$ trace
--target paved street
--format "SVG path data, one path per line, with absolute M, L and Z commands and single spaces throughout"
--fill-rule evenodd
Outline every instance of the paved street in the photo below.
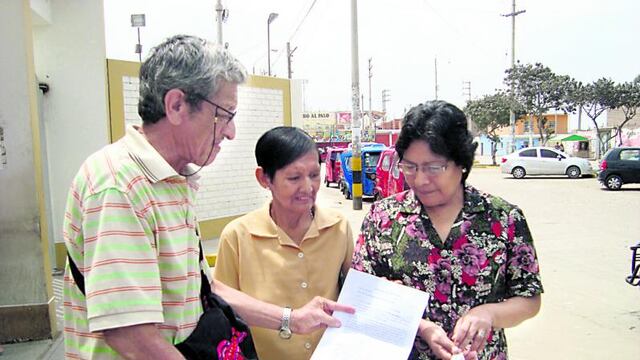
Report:
M 618 192 L 603 191 L 594 177 L 572 180 L 565 177 L 530 177 L 520 180 L 499 173 L 499 168 L 474 168 L 470 175 L 469 182 L 480 189 L 502 197 L 522 208 L 526 216 L 537 247 L 545 290 L 542 310 L 538 316 L 507 332 L 510 348 L 510 358 L 517 360 L 576 359 L 584 360 L 613 358 L 619 360 L 637 360 L 640 355 L 640 289 L 629 285 L 623 280 L 630 272 L 631 245 L 640 242 L 640 185 L 628 185 Z M 327 189 L 323 186 L 319 196 L 318 204 L 342 209 L 349 217 L 356 232 L 370 203 L 366 199 L 362 211 L 353 211 L 351 202 L 344 199 L 336 188 Z
M 640 289 L 632 287 L 624 281 L 630 270 L 630 245 L 640 242 L 640 185 L 627 185 L 619 192 L 602 191 L 595 177 L 573 180 L 563 177 L 540 177 L 517 180 L 499 173 L 498 168 L 473 168 L 469 182 L 480 189 L 502 197 L 520 206 L 527 217 L 538 251 L 545 289 L 541 313 L 536 317 L 507 332 L 512 360 L 578 359 L 585 360 L 612 358 L 619 360 L 637 360 L 640 353 Z M 366 198 L 361 211 L 352 211 L 352 202 L 345 199 L 337 188 L 322 186 L 318 198 L 318 205 L 341 209 L 350 220 L 355 234 L 358 230 L 363 217 L 372 202 Z M 36 352 L 35 344 L 11 345 L 4 357 L 8 359 L 23 359 L 31 351 Z M 63 350 L 59 340 L 43 358 L 47 359 L 63 359 Z M 60 296 L 61 277 L 55 277 L 56 297 Z M 39 346 L 45 348 L 52 342 L 46 341 Z

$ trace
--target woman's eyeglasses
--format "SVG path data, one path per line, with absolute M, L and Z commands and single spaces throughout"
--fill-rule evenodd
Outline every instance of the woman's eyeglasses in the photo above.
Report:
M 226 119 L 226 124 L 227 124 L 231 122 L 235 116 L 237 112 L 233 112 L 203 97 L 201 97 L 202 100 L 210 104 L 215 107 L 215 111 L 214 116 L 216 120 L 218 117 L 218 110 L 221 110 L 225 115 L 221 118 Z
M 416 175 L 418 171 L 420 171 L 429 176 L 436 176 L 440 175 L 445 172 L 448 167 L 448 164 L 428 164 L 418 165 L 409 163 L 399 162 L 398 166 L 405 176 L 412 177 Z

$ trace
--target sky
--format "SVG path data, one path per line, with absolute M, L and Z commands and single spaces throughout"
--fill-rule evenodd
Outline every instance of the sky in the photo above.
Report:
M 500 15 L 511 13 L 512 0 L 359 0 L 358 5 L 358 45 L 360 92 L 364 97 L 363 110 L 369 110 L 368 58 L 372 58 L 371 99 L 373 111 L 382 109 L 381 93 L 388 89 L 390 101 L 387 105 L 390 115 L 398 117 L 411 106 L 437 97 L 463 107 L 467 100 L 489 95 L 504 87 L 504 70 L 511 65 L 511 19 Z M 287 78 L 286 41 L 295 49 L 292 60 L 293 78 L 305 80 L 305 111 L 329 111 L 350 110 L 352 78 L 350 0 L 223 0 L 223 5 L 230 13 L 223 27 L 223 40 L 251 73 L 262 74 L 267 71 L 267 19 L 271 11 L 280 15 L 270 25 L 272 75 Z M 516 9 L 527 11 L 516 17 L 515 58 L 522 63 L 542 63 L 558 74 L 568 75 L 582 82 L 591 82 L 603 77 L 619 82 L 631 81 L 640 74 L 640 22 L 636 19 L 640 11 L 640 0 L 517 0 Z M 217 40 L 215 0 L 104 0 L 107 58 L 138 61 L 134 50 L 138 34 L 130 24 L 130 14 L 146 13 L 146 26 L 140 30 L 144 56 L 151 47 L 169 36 L 180 33 L 196 35 L 213 40 Z

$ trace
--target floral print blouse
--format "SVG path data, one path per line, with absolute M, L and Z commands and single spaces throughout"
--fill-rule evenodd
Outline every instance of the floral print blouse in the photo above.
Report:
M 531 297 L 543 292 L 536 253 L 526 219 L 520 209 L 498 197 L 480 192 L 471 186 L 465 186 L 464 204 L 447 238 L 441 241 L 426 212 L 411 189 L 375 203 L 365 218 L 356 244 L 352 268 L 393 280 L 400 280 L 406 285 L 428 292 L 430 296 L 430 303 L 425 315 L 440 326 L 451 336 L 457 320 L 471 308 L 482 304 L 500 302 L 515 296 Z M 507 345 L 503 329 L 494 329 L 489 335 L 484 349 L 479 355 L 479 359 L 507 359 Z M 417 335 L 415 344 L 409 359 L 436 359 L 427 345 Z

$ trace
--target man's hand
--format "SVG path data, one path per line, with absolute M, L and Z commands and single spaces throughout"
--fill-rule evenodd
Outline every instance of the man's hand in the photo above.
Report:
M 298 309 L 294 309 L 291 314 L 290 327 L 293 333 L 302 334 L 310 333 L 319 329 L 323 329 L 327 327 L 340 327 L 341 324 L 339 320 L 331 316 L 334 311 L 339 311 L 346 312 L 351 314 L 355 313 L 355 309 L 349 306 L 340 304 L 328 299 L 316 295 L 309 303 Z

